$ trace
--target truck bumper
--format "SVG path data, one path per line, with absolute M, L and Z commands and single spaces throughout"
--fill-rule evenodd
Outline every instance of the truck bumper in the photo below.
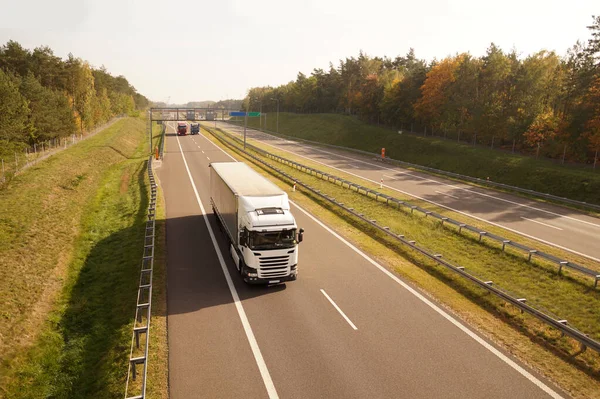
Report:
M 249 269 L 248 267 L 244 267 L 242 274 L 243 281 L 249 284 L 258 285 L 266 285 L 277 284 L 289 281 L 293 281 L 297 279 L 297 275 L 296 268 L 293 269 L 293 274 L 281 277 L 267 278 L 253 277 L 248 275 L 250 271 L 252 274 L 256 273 L 256 269 Z

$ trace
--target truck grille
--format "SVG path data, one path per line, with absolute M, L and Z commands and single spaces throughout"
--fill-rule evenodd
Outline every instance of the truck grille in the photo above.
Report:
M 283 255 L 281 256 L 259 257 L 259 267 L 258 273 L 260 278 L 264 278 L 283 277 L 289 275 L 288 269 L 289 255 Z

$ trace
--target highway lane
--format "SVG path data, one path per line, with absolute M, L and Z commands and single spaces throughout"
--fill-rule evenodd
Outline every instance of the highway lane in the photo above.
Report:
M 265 390 L 225 280 L 199 208 L 194 199 L 194 193 L 185 173 L 185 166 L 176 145 L 169 136 L 164 162 L 156 172 L 166 199 L 167 263 L 167 288 L 169 364 L 169 383 L 171 398 L 200 397 L 202 392 L 210 392 L 206 397 L 263 397 Z M 243 384 L 233 383 L 228 380 L 228 376 L 247 382 Z
M 542 203 L 516 196 L 461 183 L 387 164 L 383 164 L 367 157 L 335 149 L 324 148 L 283 139 L 252 129 L 247 129 L 247 136 L 275 148 L 291 153 L 356 176 L 370 180 L 378 188 L 382 178 L 385 187 L 475 218 L 551 245 L 555 246 L 600 262 L 600 220 L 576 211 L 555 205 Z M 242 137 L 244 128 L 224 122 L 218 122 L 217 126 L 224 128 Z
M 209 162 L 230 161 L 229 157 L 203 136 L 168 137 L 166 158 L 158 173 L 167 201 L 167 244 L 170 389 L 172 397 L 267 397 L 268 392 L 261 378 L 257 359 L 253 355 L 213 248 L 189 179 L 194 183 L 226 265 L 277 395 L 283 398 L 331 397 L 350 398 L 376 397 L 381 398 L 537 397 L 558 396 L 536 377 L 521 368 L 491 345 L 438 308 L 366 257 L 358 253 L 298 208 L 292 208 L 298 224 L 306 229 L 306 237 L 300 248 L 299 280 L 288 284 L 274 287 L 250 287 L 242 282 L 229 256 L 224 236 L 219 230 L 209 204 Z

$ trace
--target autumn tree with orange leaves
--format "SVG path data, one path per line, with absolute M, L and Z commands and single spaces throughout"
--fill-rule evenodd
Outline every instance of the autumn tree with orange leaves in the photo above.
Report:
M 416 116 L 423 121 L 428 121 L 433 124 L 439 125 L 443 121 L 445 112 L 448 108 L 449 98 L 447 90 L 451 84 L 455 79 L 454 73 L 459 65 L 460 59 L 456 57 L 454 58 L 446 58 L 436 65 L 427 73 L 425 81 L 421 88 L 421 96 L 414 106 Z

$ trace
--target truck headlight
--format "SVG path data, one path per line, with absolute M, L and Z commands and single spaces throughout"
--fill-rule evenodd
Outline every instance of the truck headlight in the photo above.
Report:
M 258 273 L 248 272 L 247 275 L 249 277 L 258 277 Z

